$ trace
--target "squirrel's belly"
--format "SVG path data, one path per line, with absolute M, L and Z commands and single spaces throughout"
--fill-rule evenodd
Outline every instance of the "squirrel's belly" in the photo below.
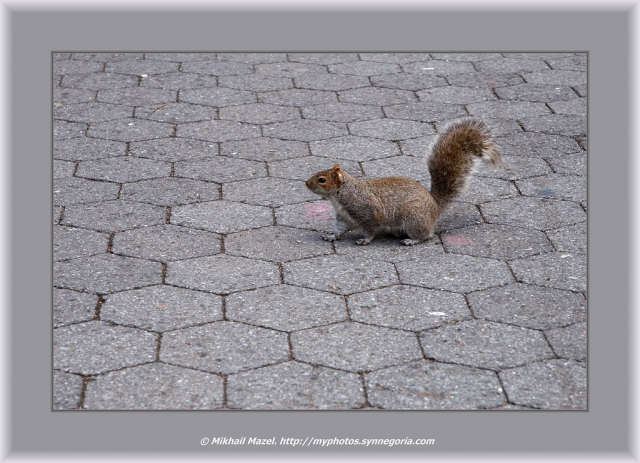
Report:
M 328 198 L 332 205 L 337 216 L 341 218 L 343 221 L 349 225 L 350 229 L 354 229 L 359 227 L 359 223 L 355 221 L 344 207 L 340 203 L 337 198 L 333 196 L 329 196 Z

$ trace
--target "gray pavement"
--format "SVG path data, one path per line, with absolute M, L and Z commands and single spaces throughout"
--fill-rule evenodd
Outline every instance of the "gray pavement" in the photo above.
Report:
M 586 54 L 301 53 L 229 54 L 203 53 L 58 53 L 53 56 L 54 173 L 53 409 L 587 409 L 586 239 L 587 233 Z M 424 157 L 431 139 L 449 120 L 467 115 L 482 117 L 492 129 L 505 160 L 505 170 L 478 169 L 468 189 L 440 221 L 434 239 L 414 247 L 402 247 L 397 239 L 381 237 L 365 247 L 355 246 L 358 231 L 333 244 L 321 240 L 320 233 L 332 230 L 333 210 L 306 189 L 303 180 L 337 162 L 353 176 L 406 176 L 430 184 Z

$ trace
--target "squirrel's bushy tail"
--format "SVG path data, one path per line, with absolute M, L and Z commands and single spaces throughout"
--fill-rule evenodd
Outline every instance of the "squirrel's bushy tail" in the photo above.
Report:
M 493 144 L 491 135 L 486 125 L 480 120 L 473 118 L 465 118 L 449 125 L 439 134 L 434 142 L 428 164 L 431 176 L 431 193 L 441 210 L 444 210 L 454 197 L 461 193 L 473 171 L 475 161 L 480 158 L 486 162 L 497 166 L 501 165 L 501 155 Z

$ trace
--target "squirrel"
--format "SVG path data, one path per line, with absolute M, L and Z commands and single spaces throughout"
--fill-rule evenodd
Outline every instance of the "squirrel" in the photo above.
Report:
M 322 239 L 333 242 L 350 230 L 361 229 L 366 237 L 355 242 L 359 245 L 368 245 L 376 234 L 387 233 L 403 238 L 400 243 L 408 246 L 418 244 L 432 237 L 435 224 L 452 200 L 463 191 L 472 173 L 476 160 L 480 159 L 497 167 L 501 165 L 501 154 L 494 145 L 493 140 L 485 123 L 477 119 L 469 117 L 451 123 L 438 135 L 432 145 L 428 163 L 431 179 L 431 192 L 416 181 L 401 177 L 391 177 L 375 179 L 357 179 L 341 169 L 338 163 L 331 169 L 319 172 L 306 181 L 306 186 L 314 193 L 331 202 L 336 214 L 336 221 L 334 233 L 322 235 Z

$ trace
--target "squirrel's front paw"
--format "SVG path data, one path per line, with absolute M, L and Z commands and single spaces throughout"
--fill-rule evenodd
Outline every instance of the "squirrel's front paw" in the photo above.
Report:
M 371 242 L 371 238 L 363 238 L 365 239 L 360 239 L 356 241 L 356 244 L 359 245 L 366 245 L 370 243 Z
M 322 234 L 321 236 L 323 240 L 333 242 L 337 240 L 339 238 L 332 234 Z

